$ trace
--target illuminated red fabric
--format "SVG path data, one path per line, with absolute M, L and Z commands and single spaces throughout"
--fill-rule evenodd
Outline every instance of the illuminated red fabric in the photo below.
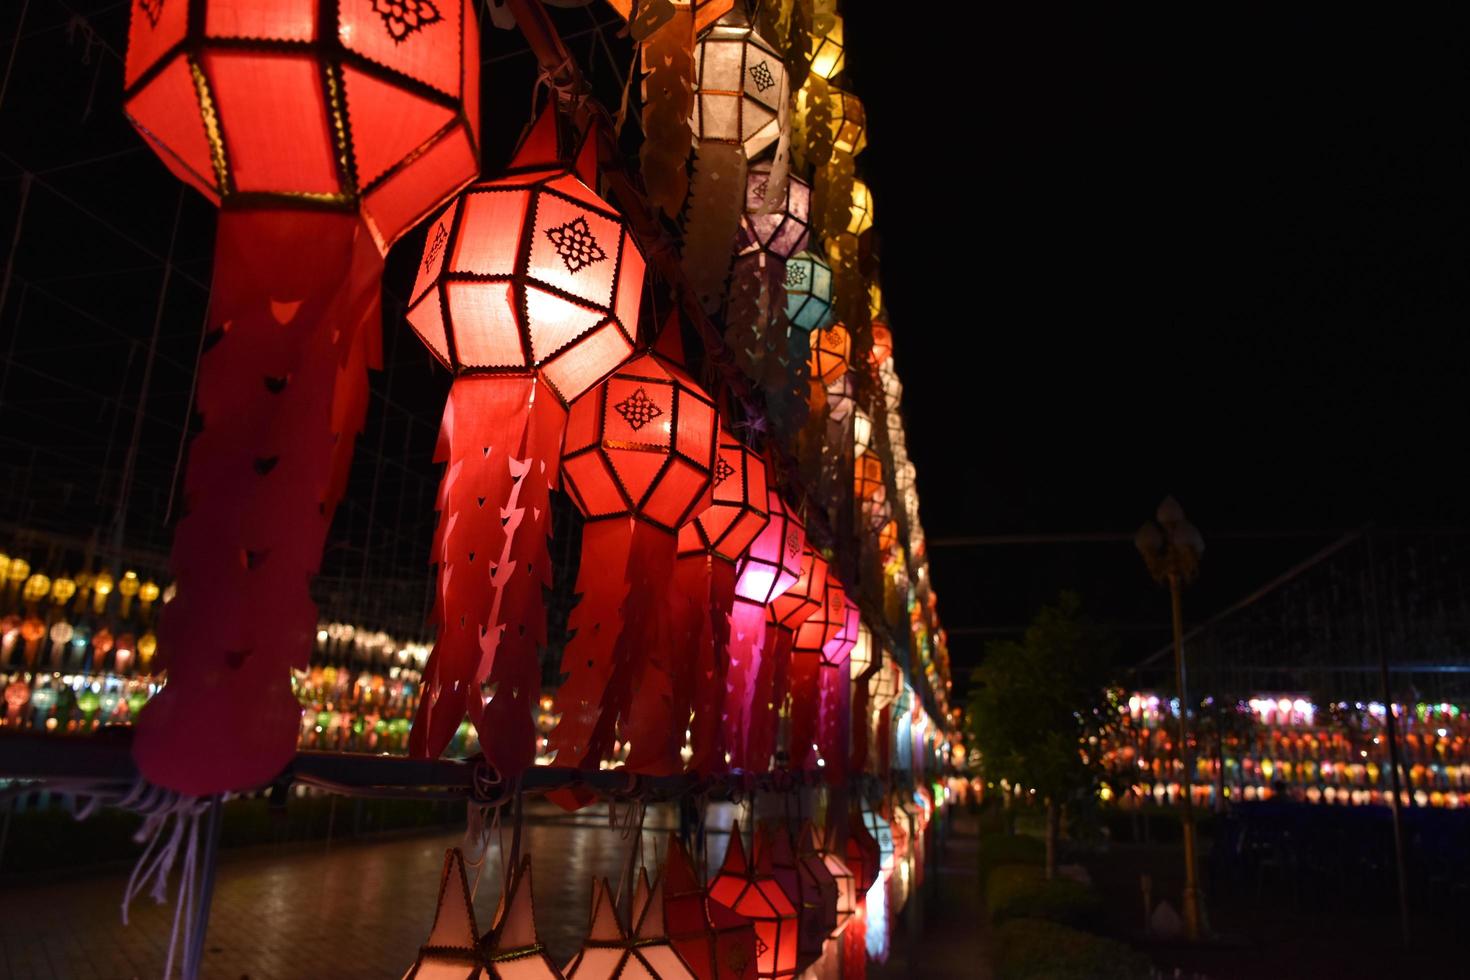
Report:
M 870 362 L 875 368 L 879 366 L 891 356 L 893 343 L 892 333 L 885 323 L 874 321 L 871 328 L 872 338 L 869 356 Z
M 670 834 L 664 874 L 665 925 L 669 937 L 694 974 L 702 980 L 752 980 L 756 976 L 757 946 L 755 927 L 751 922 L 725 905 L 707 896 L 687 851 L 677 834 Z
M 356 216 L 302 211 L 223 212 L 219 219 L 207 346 L 200 362 L 197 406 L 204 425 L 191 446 L 185 481 L 186 514 L 177 527 L 171 558 L 178 594 L 162 609 L 157 664 L 168 671 L 169 684 L 143 708 L 133 742 L 134 757 L 148 781 L 196 796 L 263 784 L 280 772 L 294 755 L 301 709 L 291 690 L 291 669 L 305 669 L 316 631 L 316 608 L 308 594 L 366 408 L 367 370 L 378 363 L 380 253 Z
M 824 651 L 829 643 L 836 639 L 845 624 L 846 612 L 846 597 L 839 582 L 829 574 L 823 584 L 820 604 L 795 630 L 792 645 L 790 672 L 791 723 L 789 745 L 790 765 L 796 769 L 814 769 L 819 754 L 816 750 L 819 720 L 821 716 Z M 830 764 L 823 751 L 821 755 L 825 764 Z
M 859 904 L 859 908 L 842 934 L 842 980 L 866 980 L 867 974 L 866 933 L 866 911 L 865 902 Z
M 550 740 L 559 764 L 594 765 L 608 753 L 617 734 L 632 746 L 625 767 L 634 772 L 662 775 L 678 772 L 687 714 L 675 716 L 672 621 L 668 613 L 668 594 L 675 572 L 678 528 L 709 504 L 718 430 L 713 402 L 670 356 L 644 351 L 571 405 L 563 453 L 568 492 L 586 517 L 578 589 L 590 612 L 572 617 L 574 633 L 563 654 L 563 672 L 569 676 L 557 694 L 557 709 L 562 717 Z
M 860 628 L 860 613 L 856 605 L 844 593 L 843 598 L 843 622 L 836 635 L 824 645 L 821 661 L 819 686 L 820 704 L 818 745 L 825 763 L 825 775 L 829 784 L 839 786 L 846 785 L 851 748 L 851 705 L 850 656 L 857 642 Z
M 477 724 L 484 754 L 503 772 L 514 776 L 535 762 L 534 712 L 540 696 L 539 650 L 545 643 L 543 592 L 552 582 L 548 549 L 549 491 L 557 485 L 567 403 L 598 383 L 632 348 L 643 284 L 644 260 L 619 214 L 589 188 L 597 181 L 594 143 L 585 141 L 574 165 L 561 159 L 555 110 L 547 109 L 530 129 L 505 175 L 473 185 L 431 223 L 407 316 L 417 335 L 455 375 L 438 454 L 447 465 L 440 492 L 441 519 L 434 553 L 440 565 L 435 620 L 442 630 L 429 661 L 410 746 L 413 754 L 434 756 L 442 752 L 467 710 Z M 482 684 L 494 694 L 481 711 Z
M 416 25 L 369 2 L 322 4 L 315 0 L 167 0 L 133 4 L 124 74 L 124 107 L 131 122 L 178 177 L 227 209 L 302 206 L 360 214 L 380 252 L 476 176 L 479 168 L 479 38 L 471 0 L 435 0 L 432 19 L 421 15 Z
M 802 558 L 806 548 L 804 526 L 777 494 L 771 491 L 768 498 L 769 521 L 746 550 L 737 564 L 735 595 L 730 617 L 730 632 L 725 647 L 727 655 L 727 674 L 722 712 L 723 743 L 731 768 L 760 771 L 767 768 L 774 732 L 755 733 L 757 711 L 767 714 L 766 702 L 757 705 L 762 692 L 768 700 L 774 690 L 774 663 L 765 663 L 767 605 L 796 583 L 802 572 Z
M 748 738 L 751 763 L 759 770 L 765 769 L 767 762 L 779 748 L 780 715 L 786 706 L 790 691 L 793 641 L 796 629 L 820 608 L 828 574 L 828 563 L 808 545 L 803 552 L 801 574 L 791 587 L 767 606 L 767 637 L 758 674 L 754 705 L 751 711 L 752 730 Z
M 289 666 L 305 666 L 316 614 L 307 594 L 366 406 L 366 369 L 376 361 L 382 252 L 441 202 L 475 177 L 479 167 L 478 34 L 470 0 L 445 0 L 409 31 L 401 14 L 386 15 L 365 3 L 341 6 L 304 0 L 176 0 L 133 5 L 124 70 L 124 107 L 131 122 L 171 171 L 221 206 L 210 330 L 219 339 L 200 367 L 199 389 L 206 430 L 193 444 L 186 478 L 189 512 L 176 533 L 174 560 L 180 597 L 159 632 L 159 661 L 169 669 L 168 694 L 154 699 L 142 715 L 133 752 L 149 780 L 186 793 L 208 793 L 254 786 L 278 773 L 294 750 L 299 709 L 289 691 Z
M 757 937 L 757 976 L 761 978 L 786 978 L 795 976 L 798 968 L 798 910 L 773 876 L 768 848 L 759 843 L 759 831 L 755 863 L 747 861 L 738 823 L 733 826 L 724 863 L 708 889 L 709 898 L 727 906 L 753 923 Z

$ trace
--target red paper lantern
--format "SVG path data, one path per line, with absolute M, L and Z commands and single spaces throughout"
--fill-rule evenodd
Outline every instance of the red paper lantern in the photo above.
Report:
M 752 764 L 764 769 L 772 754 L 783 747 L 779 740 L 779 717 L 786 710 L 791 684 L 791 658 L 795 632 L 807 619 L 821 608 L 828 575 L 828 563 L 808 545 L 804 550 L 801 574 L 791 588 L 773 600 L 767 607 L 768 632 L 757 684 L 756 701 L 751 714 L 754 729 L 748 740 Z
M 768 848 L 757 842 L 755 863 L 747 861 L 738 823 L 733 826 L 723 867 L 708 888 L 711 899 L 727 906 L 753 923 L 757 936 L 757 976 L 761 978 L 780 978 L 795 977 L 798 967 L 798 910 L 773 876 Z
M 823 652 L 827 643 L 837 635 L 845 621 L 844 593 L 839 582 L 829 575 L 825 581 L 820 606 L 796 629 L 792 644 L 791 681 L 791 722 L 790 755 L 792 768 L 807 769 L 815 767 L 817 756 L 816 738 L 820 707 L 820 675 Z
M 402 234 L 479 172 L 479 36 L 469 0 L 437 0 L 432 4 L 309 1 L 143 0 L 133 6 L 124 71 L 124 104 L 130 120 L 172 172 L 220 205 L 207 346 L 199 370 L 197 406 L 205 424 L 192 445 L 185 481 L 186 515 L 177 528 L 171 560 L 178 588 L 159 625 L 158 652 L 170 682 L 142 711 L 133 742 L 135 760 L 148 781 L 197 796 L 260 785 L 278 774 L 295 752 L 300 708 L 290 688 L 291 669 L 305 668 L 317 622 L 309 591 L 366 411 L 368 369 L 379 361 L 379 300 L 383 252 Z
M 617 729 L 632 746 L 626 765 L 631 771 L 659 775 L 677 772 L 687 716 L 675 717 L 674 702 L 688 704 L 688 692 L 674 690 L 675 670 L 666 592 L 674 577 L 678 527 L 708 506 L 716 461 L 717 420 L 714 403 L 682 368 L 677 321 L 671 321 L 660 339 L 668 353 L 648 352 L 636 356 L 571 406 L 562 461 L 569 492 L 586 518 L 577 590 L 582 597 L 568 625 L 575 631 L 564 652 L 563 671 L 568 676 L 556 695 L 561 721 L 549 739 L 560 765 L 594 766 L 610 749 Z
M 769 499 L 765 461 L 722 429 L 712 485 L 712 503 L 680 530 L 674 584 L 668 591 L 668 613 L 673 633 L 673 659 L 681 680 L 675 684 L 674 717 L 690 717 L 689 770 L 708 774 L 719 763 L 720 719 L 725 695 L 731 610 L 735 600 L 736 562 L 769 521 Z
M 703 980 L 753 980 L 756 974 L 756 932 L 751 922 L 725 905 L 709 897 L 699 880 L 687 851 L 677 834 L 670 834 L 664 875 L 665 891 L 665 921 L 669 938 L 694 973 Z
M 567 980 L 611 980 L 639 977 L 651 980 L 694 980 L 695 975 L 665 934 L 665 901 L 662 880 L 650 887 L 646 872 L 640 871 L 637 888 L 632 901 L 632 929 L 624 932 L 605 879 L 599 879 L 594 887 L 591 928 L 581 950 L 563 972 Z
M 620 364 L 632 349 L 643 285 L 644 259 L 620 214 L 596 194 L 595 142 L 585 139 L 574 166 L 564 162 L 559 150 L 556 112 L 548 107 L 533 126 L 504 176 L 473 185 L 432 222 L 407 316 L 414 331 L 455 376 L 446 407 L 438 457 L 447 464 L 439 495 L 440 522 L 433 551 L 440 568 L 435 619 L 441 630 L 426 670 L 410 747 L 415 755 L 437 755 L 447 745 L 468 710 L 482 729 L 480 745 L 502 772 L 521 772 L 534 761 L 536 736 L 532 713 L 541 693 L 538 649 L 546 641 L 542 591 L 552 583 L 546 540 L 550 489 L 556 485 L 566 405 Z M 481 718 L 481 684 L 488 682 L 497 692 Z
M 836 927 L 837 886 L 824 863 L 814 857 L 810 862 L 799 856 L 789 830 L 783 826 L 775 828 L 757 840 L 757 862 L 761 857 L 760 849 L 763 842 L 770 850 L 770 861 L 773 874 L 798 910 L 798 960 L 805 966 L 815 962 L 821 955 L 826 940 Z M 808 835 L 810 829 L 804 825 L 801 832 Z
M 769 521 L 738 562 L 735 595 L 730 617 L 730 633 L 726 646 L 728 666 L 722 718 L 724 742 L 728 763 L 738 769 L 764 768 L 769 758 L 758 750 L 772 738 L 772 732 L 754 732 L 757 709 L 764 713 L 772 692 L 772 665 L 765 663 L 766 607 L 795 583 L 802 573 L 802 559 L 806 550 L 804 525 L 775 492 L 769 493 Z M 765 679 L 765 691 L 761 691 L 762 675 Z

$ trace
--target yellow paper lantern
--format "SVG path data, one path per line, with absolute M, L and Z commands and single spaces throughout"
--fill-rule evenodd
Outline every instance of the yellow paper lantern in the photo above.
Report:
M 836 16 L 832 27 L 823 37 L 813 37 L 815 42 L 810 69 L 811 73 L 825 80 L 830 80 L 843 71 L 845 64 L 844 35 L 843 17 Z
M 40 601 L 48 595 L 51 589 L 51 581 L 49 577 L 43 574 L 37 573 L 29 577 L 25 582 L 22 593 L 23 599 L 27 602 L 35 603 Z

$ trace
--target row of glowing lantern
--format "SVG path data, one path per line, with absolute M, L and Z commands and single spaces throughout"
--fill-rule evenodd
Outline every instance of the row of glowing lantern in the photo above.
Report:
M 1387 757 L 1387 739 L 1385 735 L 1351 730 L 1265 728 L 1261 731 L 1224 734 L 1218 749 L 1228 758 L 1234 756 L 1272 758 L 1299 765 L 1320 763 L 1330 768 L 1334 759 L 1347 764 L 1370 758 L 1381 759 Z M 1461 731 L 1442 726 L 1424 727 L 1398 735 L 1401 763 L 1444 767 L 1470 760 L 1470 739 Z M 1106 751 L 1122 754 L 1131 761 L 1133 757 L 1167 758 L 1172 754 L 1175 735 L 1166 729 L 1141 730 L 1115 727 L 1104 736 Z M 1206 735 L 1205 744 L 1210 745 L 1210 736 Z
M 164 591 L 152 578 L 142 579 L 135 570 L 128 570 L 115 578 L 108 570 L 51 576 L 34 568 L 26 558 L 0 552 L 0 608 L 8 612 L 24 611 L 32 615 L 45 609 L 65 613 L 69 603 L 72 615 L 112 616 L 123 621 L 135 617 L 142 626 L 151 623 L 155 603 L 161 598 L 168 601 Z
M 1255 696 L 1240 702 L 1236 708 L 1249 711 L 1261 725 L 1273 727 L 1320 728 L 1328 717 L 1347 725 L 1347 719 L 1364 731 L 1383 726 L 1387 711 L 1382 701 L 1336 701 L 1320 707 L 1313 701 L 1300 695 L 1268 695 Z M 1417 724 L 1439 729 L 1457 730 L 1462 734 L 1470 735 L 1470 719 L 1459 705 L 1448 702 L 1415 702 L 1411 712 L 1408 704 L 1394 703 L 1393 713 L 1402 730 L 1409 732 Z M 1148 692 L 1134 692 L 1117 709 L 1145 727 L 1159 727 L 1178 717 L 1178 698 L 1164 698 Z
M 506 879 L 492 929 L 481 936 L 477 927 L 462 855 L 456 848 L 447 851 L 433 926 L 405 980 L 448 980 L 455 977 L 550 978 L 593 980 L 623 976 L 701 980 L 757 980 L 846 975 L 841 968 L 886 958 L 891 921 L 922 880 L 924 839 L 933 810 L 918 793 L 902 807 L 885 806 L 901 818 L 892 823 L 868 807 L 851 820 L 844 845 L 832 831 L 820 835 L 807 823 L 794 836 L 785 824 L 760 825 L 748 849 L 738 824 L 733 827 L 723 862 L 708 884 L 702 883 L 688 851 L 677 835 L 669 836 L 665 866 L 652 881 L 640 871 L 624 918 L 605 879 L 594 883 L 588 934 L 581 949 L 565 967 L 556 967 L 537 937 L 529 855 Z
M 1219 799 L 1225 802 L 1260 802 L 1281 798 L 1297 803 L 1332 806 L 1387 806 L 1391 801 L 1391 789 L 1376 787 L 1290 784 L 1284 785 L 1226 785 Z M 1115 803 L 1125 809 L 1149 804 L 1159 806 L 1178 806 L 1181 800 L 1181 784 L 1174 782 L 1138 782 L 1117 793 L 1107 784 L 1099 789 L 1099 799 L 1106 803 Z M 1440 809 L 1458 809 L 1470 806 L 1470 792 L 1458 790 L 1400 788 L 1401 806 Z M 1195 783 L 1191 788 L 1191 799 L 1197 808 L 1215 807 L 1218 795 L 1216 785 Z
M 366 367 L 374 359 L 381 256 L 393 241 L 449 200 L 430 227 L 406 319 L 454 378 L 439 443 L 448 464 L 439 494 L 437 637 L 409 746 L 416 755 L 439 755 L 469 716 L 497 733 L 482 747 L 510 775 L 533 763 L 543 624 L 548 492 L 563 481 L 585 517 L 581 628 L 569 645 L 558 758 L 579 764 L 606 752 L 617 718 L 646 730 L 632 740 L 642 769 L 670 766 L 678 712 L 633 711 L 628 701 L 671 684 L 660 602 L 675 561 L 675 532 L 696 522 L 700 546 L 715 560 L 743 560 L 741 584 L 768 605 L 818 562 L 785 502 L 742 479 L 717 518 L 699 519 L 719 496 L 717 473 L 763 470 L 761 461 L 722 433 L 712 400 L 685 374 L 675 347 L 640 352 L 636 341 L 645 261 L 624 217 L 597 194 L 597 141 L 585 139 L 572 164 L 562 152 L 554 110 L 530 130 L 505 176 L 471 185 L 479 170 L 478 34 L 472 4 L 343 6 L 319 24 L 315 5 L 287 3 L 223 17 L 208 0 L 134 8 L 124 75 L 126 112 L 175 174 L 221 204 L 209 346 L 200 367 L 201 434 L 192 443 L 185 483 L 190 503 L 174 537 L 179 594 L 161 635 L 171 682 L 141 716 L 132 752 L 149 781 L 197 794 L 268 781 L 295 751 L 295 700 L 285 685 L 327 531 L 366 407 Z M 752 156 L 777 141 L 785 107 L 785 71 L 771 49 L 737 22 L 701 40 L 695 119 L 701 139 L 726 140 Z M 767 729 L 756 676 L 734 678 L 744 704 L 722 710 L 727 741 L 755 740 L 746 763 L 762 766 Z M 832 133 L 850 154 L 861 148 L 860 113 L 842 98 Z M 766 518 L 780 526 L 770 555 L 746 552 Z M 622 629 L 593 629 L 607 609 L 622 613 Z M 758 646 L 730 661 L 752 674 Z M 319 211 L 298 208 L 303 196 L 323 205 Z

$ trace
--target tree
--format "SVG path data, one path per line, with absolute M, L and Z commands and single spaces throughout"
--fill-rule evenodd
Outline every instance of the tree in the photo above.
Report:
M 1112 640 L 1084 616 L 1079 597 L 1064 591 L 1055 603 L 1042 608 L 1020 641 L 1008 640 L 988 643 L 983 663 L 973 671 L 967 715 L 987 779 L 1004 780 L 1034 792 L 1046 805 L 1046 877 L 1055 877 L 1057 840 L 1062 806 L 1068 801 L 1092 801 L 1101 775 L 1098 735 L 1107 717 L 1106 693 L 1115 649 Z

